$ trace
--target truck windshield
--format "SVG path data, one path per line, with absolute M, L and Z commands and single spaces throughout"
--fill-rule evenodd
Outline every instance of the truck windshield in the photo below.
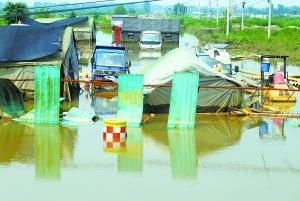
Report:
M 154 33 L 143 33 L 142 37 L 141 42 L 146 43 L 159 43 L 161 42 L 160 38 L 160 34 Z
M 107 66 L 124 67 L 125 65 L 125 59 L 124 54 L 117 53 L 105 52 L 98 52 L 96 55 L 96 65 L 99 66 Z

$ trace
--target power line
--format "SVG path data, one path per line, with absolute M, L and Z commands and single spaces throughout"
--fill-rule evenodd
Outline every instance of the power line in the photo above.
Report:
M 73 6 L 85 4 L 97 3 L 101 3 L 113 1 L 117 1 L 115 0 L 100 0 L 96 1 L 86 2 L 75 3 L 71 3 L 59 4 L 44 6 L 32 7 L 28 7 L 28 10 L 35 9 L 41 9 L 52 8 L 64 6 Z M 0 12 L 5 10 L 3 9 L 3 7 L 1 10 L 0 8 Z
M 76 3 L 58 4 L 45 6 L 31 7 L 27 8 L 30 9 L 37 9 L 50 8 L 54 7 L 67 6 L 81 5 L 84 4 L 99 3 L 114 1 L 117 1 L 115 0 L 102 0 L 100 1 L 96 1 L 84 2 Z
M 56 10 L 46 11 L 30 12 L 29 15 L 46 14 L 52 13 L 67 12 L 77 10 L 83 10 L 88 9 L 101 8 L 112 7 L 122 5 L 129 5 L 143 3 L 149 2 L 163 1 L 161 0 L 147 0 L 143 1 L 139 1 L 123 3 L 112 4 L 102 5 L 90 6 L 78 8 L 72 8 Z M 0 18 L 14 17 L 18 17 L 19 16 L 17 13 L 16 15 L 2 16 L 0 16 Z

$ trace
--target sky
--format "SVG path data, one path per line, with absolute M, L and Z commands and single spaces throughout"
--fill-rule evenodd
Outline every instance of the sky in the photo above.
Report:
M 178 3 L 178 2 L 187 4 L 191 5 L 199 5 L 208 6 L 209 4 L 209 0 L 163 0 L 159 2 L 155 2 L 155 4 L 160 4 L 165 5 Z M 11 0 L 9 1 L 16 2 L 24 2 L 28 4 L 26 5 L 33 6 L 34 1 L 35 2 L 46 2 L 67 3 L 73 3 L 90 2 L 94 0 Z M 248 5 L 252 5 L 255 7 L 263 7 L 267 5 L 267 0 L 232 0 L 231 1 L 236 3 L 234 4 L 238 4 L 244 1 L 246 2 L 246 7 L 248 3 Z M 272 0 L 275 6 L 279 3 L 287 6 L 291 6 L 295 5 L 300 6 L 300 0 Z M 226 5 L 227 0 L 218 0 L 220 6 L 226 6 L 227 4 Z M 141 0 L 116 0 L 116 2 L 122 2 L 139 1 L 143 1 Z M 217 0 L 211 0 L 213 6 L 217 5 L 216 4 Z M 5 2 L 8 0 L 0 0 L 0 2 Z

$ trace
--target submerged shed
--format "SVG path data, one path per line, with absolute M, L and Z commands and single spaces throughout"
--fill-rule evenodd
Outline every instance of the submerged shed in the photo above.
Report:
M 122 40 L 125 42 L 130 42 L 139 41 L 141 32 L 144 31 L 156 31 L 161 32 L 163 41 L 166 42 L 179 42 L 180 25 L 179 20 L 163 19 L 141 19 L 130 18 L 126 19 L 123 19 L 122 28 Z
M 61 66 L 61 77 L 69 79 L 78 79 L 79 75 L 77 52 L 75 46 L 73 30 L 71 27 L 66 28 L 62 27 L 44 27 L 22 26 L 2 26 L 0 29 L 0 78 L 4 78 L 12 80 L 20 80 L 13 82 L 17 87 L 27 92 L 33 92 L 34 88 L 34 82 L 29 80 L 34 79 L 34 66 Z M 62 87 L 62 93 L 68 91 L 70 87 L 68 83 L 65 83 L 66 86 Z

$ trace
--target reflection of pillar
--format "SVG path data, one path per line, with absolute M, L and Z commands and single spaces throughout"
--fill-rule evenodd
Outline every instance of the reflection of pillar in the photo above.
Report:
M 118 154 L 118 171 L 131 172 L 142 172 L 143 168 L 143 137 L 140 128 L 127 128 L 127 134 L 126 151 Z
M 60 143 L 59 126 L 55 125 L 41 125 L 35 125 L 35 166 L 36 168 L 35 173 L 37 178 L 46 178 L 59 179 L 60 175 Z
M 193 178 L 197 176 L 197 162 L 196 149 L 195 134 L 193 129 L 181 130 L 178 129 L 174 130 L 168 130 L 168 134 L 169 146 L 171 157 L 171 161 L 172 173 L 174 177 L 183 178 Z

